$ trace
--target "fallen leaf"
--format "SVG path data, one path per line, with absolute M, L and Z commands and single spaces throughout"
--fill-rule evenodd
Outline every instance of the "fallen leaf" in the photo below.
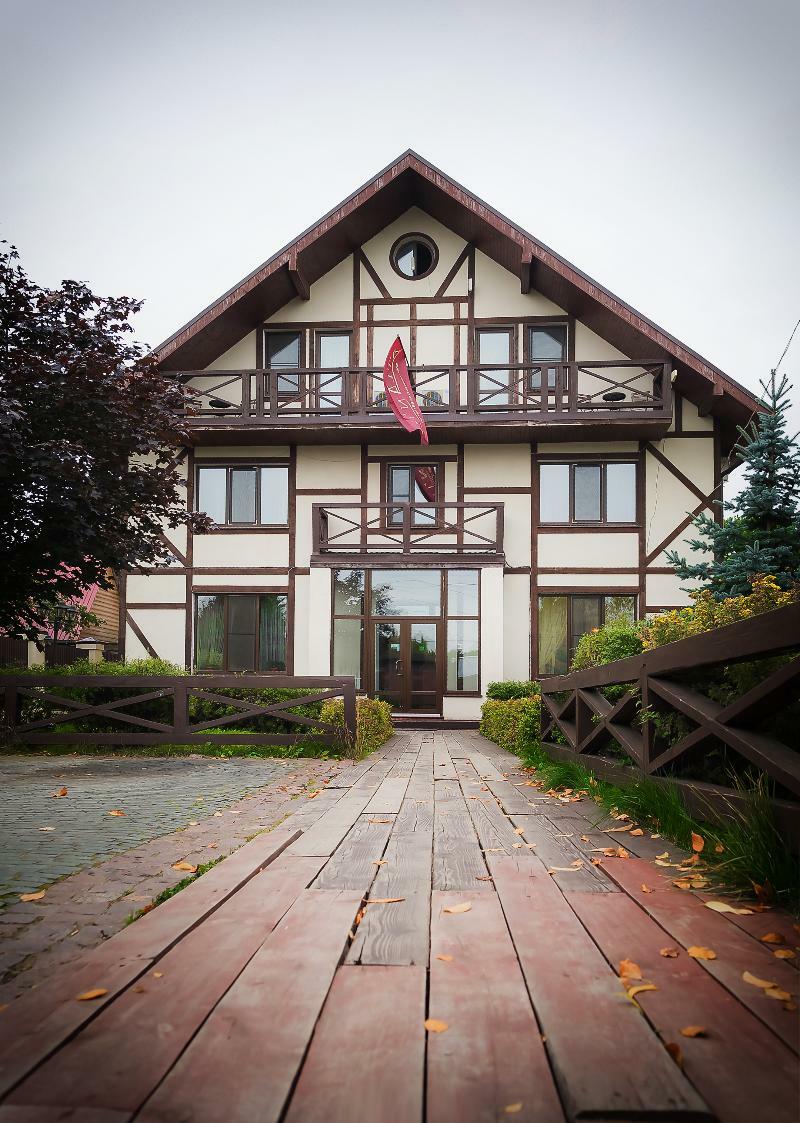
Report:
M 581 841 L 586 842 L 590 841 L 590 840 L 589 836 L 585 835 L 581 835 L 580 838 Z
M 146 988 L 140 985 L 132 987 L 132 991 L 135 993 L 147 993 Z
M 644 983 L 644 984 L 631 987 L 628 989 L 627 994 L 629 999 L 634 1000 L 636 995 L 642 992 L 653 991 L 659 990 L 656 985 L 649 983 Z
M 399 903 L 404 901 L 407 899 L 398 897 L 399 898 L 372 898 L 365 902 L 367 904 L 376 904 Z
M 509 1104 L 504 1107 L 504 1113 L 510 1115 L 517 1114 L 521 1111 L 523 1107 L 523 1101 L 519 1101 L 514 1103 Z
M 191 820 L 193 821 L 189 821 L 188 825 L 190 826 L 194 826 L 199 825 L 199 822 L 195 820 Z
M 381 866 L 387 864 L 388 864 L 388 860 L 382 860 L 376 860 L 371 863 L 377 866 Z
M 670 852 L 666 851 L 661 854 L 660 854 L 655 857 L 659 860 L 665 860 L 669 858 L 669 853 Z
M 782 934 L 775 932 L 769 932 L 760 937 L 760 941 L 771 944 L 782 944 L 786 942 L 784 937 Z
M 163 972 L 154 970 L 151 975 L 155 978 L 159 978 L 163 977 Z
M 631 836 L 637 836 L 635 837 L 643 836 L 644 832 L 641 828 L 636 828 L 631 831 Z
M 217 811 L 213 813 L 213 817 L 221 817 L 223 816 L 223 812 L 221 811 Z
M 641 885 L 641 892 L 648 894 L 653 892 L 653 889 L 643 882 Z
M 658 840 L 662 837 L 659 833 L 655 833 L 650 835 L 651 840 Z
M 212 843 L 208 844 L 207 848 L 212 849 L 217 849 L 219 844 L 215 842 L 216 843 Z
M 26 893 L 19 896 L 19 900 L 22 902 L 33 902 L 38 901 L 45 897 L 46 890 L 41 890 L 41 891 L 30 893 Z
M 126 813 L 120 809 L 113 809 L 106 813 L 110 817 L 125 817 Z
M 192 873 L 196 873 L 198 867 L 186 861 L 180 861 L 172 865 L 173 869 Z
M 437 1019 L 429 1018 L 425 1020 L 424 1025 L 425 1029 L 429 1032 L 438 1033 L 445 1032 L 449 1027 L 448 1023 Z
M 746 908 L 736 908 L 725 902 L 719 901 L 705 901 L 705 907 L 720 913 L 726 913 L 738 915 L 753 915 L 753 910 Z
M 37 828 L 41 832 L 51 832 L 55 831 L 55 827 L 51 826 L 45 826 Z
M 626 832 L 632 830 L 632 824 L 627 824 L 620 827 L 604 829 L 603 833 L 619 833 Z
M 477 875 L 475 880 L 486 881 L 492 881 L 493 879 L 491 875 Z
M 786 1001 L 783 1008 L 787 1011 L 796 1011 L 798 1008 L 797 1004 L 793 1001 Z M 0 1007 L 1 1010 L 4 1007 Z
M 704 838 L 698 834 L 692 832 L 691 836 L 692 844 L 692 850 L 696 853 L 700 853 L 703 851 L 705 844 Z
M 742 975 L 742 980 L 751 985 L 764 989 L 774 988 L 778 985 L 771 981 L 761 979 L 748 971 L 744 971 Z
M 659 954 L 663 957 L 668 958 L 675 958 L 679 956 L 679 949 L 674 947 L 666 947 L 661 949 Z
M 442 909 L 443 913 L 460 914 L 470 911 L 472 907 L 471 902 L 463 902 L 450 906 L 446 906 Z
M 52 793 L 52 798 L 62 798 L 68 796 L 68 790 L 66 787 L 62 787 L 58 792 Z
M 691 957 L 696 959 L 711 960 L 716 959 L 717 955 L 714 950 L 701 946 L 692 946 L 687 949 L 687 954 Z
M 441 954 L 436 956 L 437 959 L 443 962 L 452 962 L 454 958 L 452 955 L 445 954 Z
M 615 856 L 621 859 L 630 859 L 630 853 L 622 847 L 618 847 L 615 853 Z
M 773 956 L 779 959 L 795 959 L 795 952 L 788 948 L 779 948 L 773 951 Z
M 764 991 L 765 996 L 787 1002 L 791 1002 L 792 995 L 788 992 L 777 987 L 772 987 Z
M 641 969 L 638 964 L 628 959 L 623 959 L 620 963 L 618 973 L 621 978 L 642 979 Z
M 548 868 L 547 873 L 551 876 L 559 872 L 576 872 L 581 867 L 573 865 L 569 867 L 554 867 Z
M 517 835 L 523 835 L 524 833 L 524 828 L 522 827 L 518 827 L 514 829 L 514 833 Z
M 687 879 L 678 879 L 673 881 L 673 885 L 678 888 L 682 890 L 687 890 L 691 889 L 691 882 Z
M 602 863 L 600 858 L 591 858 L 590 861 L 593 866 L 600 866 Z
M 665 1043 L 665 1047 L 667 1051 L 678 1066 L 679 1068 L 683 1069 L 683 1055 L 680 1046 L 676 1043 Z
M 691 1025 L 684 1027 L 680 1030 L 681 1035 L 688 1038 L 704 1037 L 707 1036 L 707 1032 L 704 1026 Z
M 368 823 L 376 825 L 381 824 L 389 824 L 393 822 L 393 819 L 377 819 L 373 818 L 368 820 Z
M 723 853 L 725 849 L 723 845 L 719 843 L 717 843 L 714 848 L 715 852 L 719 854 Z
M 106 995 L 109 991 L 105 988 L 95 988 L 83 992 L 76 997 L 76 1001 L 90 1001 Z

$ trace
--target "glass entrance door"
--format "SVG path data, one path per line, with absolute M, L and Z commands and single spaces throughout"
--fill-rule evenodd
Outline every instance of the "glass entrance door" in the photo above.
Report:
M 439 624 L 435 621 L 385 620 L 374 624 L 375 696 L 388 702 L 400 712 L 440 713 L 441 706 L 439 653 L 441 646 L 438 641 Z

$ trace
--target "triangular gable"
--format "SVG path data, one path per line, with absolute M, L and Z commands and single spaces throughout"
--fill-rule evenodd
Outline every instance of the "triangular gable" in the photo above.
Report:
M 291 243 L 274 255 L 158 347 L 155 352 L 164 370 L 204 369 L 243 336 L 297 296 L 307 298 L 310 286 L 410 207 L 415 204 L 519 278 L 522 291 L 537 290 L 623 352 L 648 361 L 672 358 L 678 373 L 676 389 L 705 410 L 719 416 L 729 431 L 763 407 L 755 396 L 708 361 L 593 280 L 561 256 L 409 149 Z

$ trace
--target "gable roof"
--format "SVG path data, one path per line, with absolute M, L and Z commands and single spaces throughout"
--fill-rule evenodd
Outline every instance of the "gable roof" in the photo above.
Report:
M 756 396 L 698 354 L 413 151 L 409 150 L 234 286 L 156 348 L 155 353 L 163 370 L 203 369 L 238 340 L 320 278 L 413 205 L 419 207 L 520 278 L 523 289 L 534 288 L 626 354 L 644 361 L 672 359 L 678 373 L 676 389 L 721 419 L 727 436 L 735 438 L 736 424 L 746 424 L 753 413 L 764 409 Z

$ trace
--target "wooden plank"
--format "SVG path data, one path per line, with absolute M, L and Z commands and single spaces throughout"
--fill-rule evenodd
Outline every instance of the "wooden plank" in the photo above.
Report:
M 497 855 L 488 856 L 498 894 L 546 1042 L 547 1050 L 569 1118 L 632 1119 L 686 1115 L 694 1120 L 714 1118 L 641 1017 L 639 1010 L 627 999 L 615 971 L 607 963 L 557 887 L 541 868 L 533 874 L 521 871 L 511 859 Z M 574 894 L 570 896 L 598 896 L 604 906 L 608 895 Z
M 397 835 L 413 833 L 423 830 L 428 830 L 432 832 L 433 825 L 434 802 L 432 789 L 433 785 L 431 783 L 428 788 L 428 798 L 406 798 L 403 803 L 396 819 L 393 834 Z
M 483 752 L 472 750 L 469 757 L 478 774 L 479 778 L 485 782 L 501 782 L 505 779 L 502 773 Z
M 433 855 L 433 888 L 440 890 L 472 889 L 481 884 L 476 879 L 488 873 L 477 837 L 469 814 L 463 801 L 437 801 L 434 806 Z
M 278 857 L 299 835 L 288 826 L 259 835 L 178 894 L 70 965 L 70 970 L 49 980 L 47 986 L 14 1001 L 14 1019 L 0 1019 L 0 1095 L 4 1094 L 69 1037 L 89 1021 L 123 989 L 143 974 L 157 957 L 164 954 L 186 933 L 212 913 L 257 873 Z M 76 994 L 95 988 L 104 988 L 108 993 L 93 1003 L 75 1002 Z
M 606 871 L 671 937 L 671 942 L 686 948 L 693 945 L 706 947 L 716 951 L 717 959 L 697 961 L 795 1052 L 800 1052 L 797 1013 L 784 1010 L 782 1002 L 766 997 L 761 989 L 744 982 L 742 975 L 744 971 L 775 983 L 782 989 L 796 996 L 799 989 L 797 972 L 786 963 L 774 958 L 767 945 L 759 945 L 722 915 L 707 908 L 692 893 L 678 889 L 651 864 L 641 859 L 608 863 Z M 643 881 L 656 890 L 643 895 L 640 886 Z
M 82 1111 L 79 1117 L 71 1113 L 65 1113 L 61 1108 L 4 1104 L 0 1108 L 0 1123 L 127 1123 L 132 1117 L 130 1113 L 113 1111 L 108 1109 L 93 1109 Z
M 162 1123 L 166 1120 L 191 1119 L 193 1123 L 218 1123 L 221 1118 L 243 1123 L 278 1123 L 326 996 L 361 899 L 359 893 L 309 889 L 301 895 L 204 1024 L 183 1055 L 137 1117 L 143 1123 Z
M 532 810 L 532 802 L 529 794 L 535 789 L 518 789 L 510 781 L 487 781 L 487 786 L 492 794 L 500 803 L 507 814 L 530 814 Z
M 434 743 L 433 766 L 433 772 L 435 780 L 457 780 L 457 774 L 452 760 L 446 747 L 438 738 Z
M 749 1123 L 760 1118 L 775 1123 L 796 1123 L 797 1064 L 790 1050 L 775 1040 L 773 1035 L 697 963 L 684 955 L 672 959 L 659 955 L 667 935 L 625 893 L 606 898 L 591 894 L 573 894 L 568 901 L 606 957 L 613 965 L 628 957 L 639 965 L 646 979 L 658 987 L 658 991 L 644 992 L 636 998 L 662 1041 L 681 1045 L 686 1075 L 719 1118 L 727 1123 Z M 689 1039 L 680 1035 L 682 1027 L 705 1026 L 706 1036 Z
M 431 876 L 432 827 L 423 827 L 419 832 L 399 835 L 393 832 L 384 855 L 386 865 L 372 868 L 378 871 L 370 893 L 371 898 L 387 899 L 404 898 L 396 903 L 367 905 L 347 956 L 347 963 L 394 965 L 426 965 L 428 960 Z
M 513 823 L 523 828 L 523 839 L 534 844 L 535 852 L 548 869 L 557 870 L 552 875 L 562 892 L 585 891 L 608 893 L 613 891 L 613 887 L 603 873 L 591 864 L 589 855 L 583 854 L 563 832 L 556 832 L 544 815 L 512 815 Z M 575 869 L 572 864 L 579 859 L 583 859 L 583 866 Z
M 330 856 L 339 845 L 363 812 L 372 797 L 373 792 L 353 789 L 345 795 L 296 841 L 289 848 L 289 853 L 308 856 Z
M 321 871 L 313 887 L 319 889 L 344 889 L 359 890 L 362 894 L 366 893 L 373 881 L 379 868 L 375 863 L 381 859 L 394 822 L 393 818 L 383 815 L 379 821 L 366 813 L 359 817 L 352 828 Z
M 83 1113 L 87 1109 L 110 1108 L 128 1113 L 135 1112 L 162 1080 L 206 1018 L 316 873 L 325 859 L 283 857 L 256 877 L 158 961 L 159 978 L 147 973 L 136 987 L 130 987 L 20 1085 L 10 1096 L 10 1103 L 58 1107 Z M 198 964 L 210 965 L 198 972 Z
M 379 814 L 386 813 L 396 814 L 400 809 L 411 777 L 400 778 L 390 774 L 381 784 L 365 809 L 367 813 Z
M 447 1022 L 447 1032 L 428 1034 L 427 1093 L 427 1123 L 450 1123 L 454 1120 L 501 1120 L 511 1105 L 522 1105 L 512 1118 L 530 1123 L 563 1123 L 564 1117 L 524 981 L 496 894 L 433 892 L 429 1017 Z M 469 902 L 471 910 L 456 915 L 442 912 L 445 907 Z M 453 956 L 451 961 L 438 960 L 439 955 Z
M 421 1123 L 424 1087 L 426 971 L 424 966 L 341 967 L 337 972 L 324 1007 L 286 1117 L 286 1123 L 352 1123 L 356 1119 L 402 1123 Z

